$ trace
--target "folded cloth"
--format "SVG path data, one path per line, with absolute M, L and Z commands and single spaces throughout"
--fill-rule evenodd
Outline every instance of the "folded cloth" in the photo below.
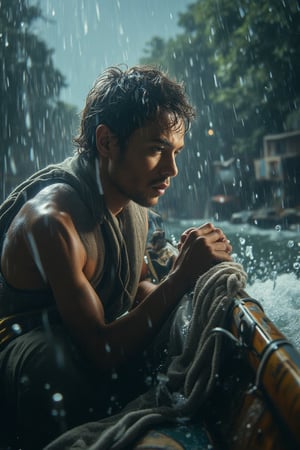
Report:
M 157 385 L 133 401 L 118 415 L 112 416 L 98 422 L 87 423 L 68 431 L 47 446 L 45 450 L 62 450 L 73 449 L 106 450 L 110 449 L 117 450 L 131 448 L 138 438 L 150 428 L 163 423 L 179 423 L 200 413 L 205 403 L 214 389 L 226 350 L 226 343 L 224 334 L 211 332 L 216 327 L 228 328 L 235 297 L 248 297 L 244 290 L 246 283 L 247 277 L 241 265 L 233 262 L 217 264 L 198 279 L 192 298 L 188 300 L 185 296 L 180 304 L 174 317 L 170 335 L 170 344 L 169 348 L 170 362 L 165 373 L 159 375 Z

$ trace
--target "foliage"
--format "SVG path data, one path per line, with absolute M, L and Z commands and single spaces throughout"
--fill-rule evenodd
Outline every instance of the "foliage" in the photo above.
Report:
M 71 139 L 71 131 L 74 126 L 75 109 L 60 102 L 59 97 L 62 88 L 66 86 L 64 76 L 54 67 L 52 59 L 53 50 L 47 48 L 46 44 L 31 31 L 33 23 L 38 19 L 43 20 L 42 13 L 38 6 L 30 6 L 26 0 L 0 0 L 0 55 L 2 66 L 0 73 L 1 104 L 0 151 L 0 169 L 3 182 L 1 187 L 3 196 L 22 179 L 40 167 L 60 159 L 65 156 Z
M 142 62 L 158 63 L 178 79 L 184 81 L 191 98 L 198 111 L 198 119 L 193 129 L 193 134 L 189 145 L 192 150 L 189 180 L 190 184 L 197 183 L 206 176 L 205 184 L 200 185 L 202 190 L 213 189 L 213 174 L 206 169 L 209 162 L 219 159 L 227 159 L 233 156 L 243 159 L 244 167 L 249 167 L 249 161 L 260 154 L 263 135 L 299 128 L 300 118 L 300 5 L 298 0 L 262 0 L 255 2 L 248 0 L 199 0 L 188 6 L 187 11 L 180 14 L 178 23 L 184 31 L 174 39 L 166 41 L 156 37 L 149 44 Z M 188 177 L 181 176 L 181 183 L 187 185 Z M 201 169 L 197 158 L 200 153 L 203 164 Z M 211 136 L 207 136 L 210 129 Z
M 194 101 L 197 105 L 199 116 L 206 117 L 206 126 L 212 123 L 217 133 L 221 135 L 226 148 L 239 153 L 246 150 L 254 152 L 259 150 L 261 137 L 265 134 L 276 133 L 289 129 L 291 123 L 290 114 L 294 117 L 299 115 L 300 89 L 300 8 L 299 1 L 263 0 L 258 3 L 247 0 L 234 1 L 230 0 L 199 0 L 189 6 L 187 12 L 180 14 L 179 24 L 184 30 L 184 34 L 166 42 L 156 37 L 151 41 L 142 61 L 161 64 L 177 77 L 185 80 Z

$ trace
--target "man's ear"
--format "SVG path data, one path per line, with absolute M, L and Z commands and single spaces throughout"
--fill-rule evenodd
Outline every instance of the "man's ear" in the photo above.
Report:
M 118 147 L 117 143 L 117 139 L 115 135 L 113 134 L 108 126 L 103 124 L 100 124 L 96 129 L 96 146 L 100 156 L 108 158 L 113 158 Z

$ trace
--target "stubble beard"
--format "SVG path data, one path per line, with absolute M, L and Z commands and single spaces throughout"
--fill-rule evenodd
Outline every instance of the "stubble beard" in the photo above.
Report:
M 154 196 L 150 197 L 150 195 L 146 195 L 141 193 L 135 192 L 131 192 L 123 188 L 119 183 L 115 182 L 114 181 L 114 186 L 117 191 L 125 198 L 134 202 L 143 207 L 149 207 L 154 206 L 158 203 L 159 199 L 159 196 Z

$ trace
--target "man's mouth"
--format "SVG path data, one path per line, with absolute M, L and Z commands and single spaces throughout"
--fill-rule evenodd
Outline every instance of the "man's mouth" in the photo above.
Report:
M 169 187 L 169 183 L 163 182 L 164 183 L 160 183 L 153 185 L 152 184 L 152 189 L 154 189 L 157 193 L 159 195 L 163 195 L 168 187 Z

